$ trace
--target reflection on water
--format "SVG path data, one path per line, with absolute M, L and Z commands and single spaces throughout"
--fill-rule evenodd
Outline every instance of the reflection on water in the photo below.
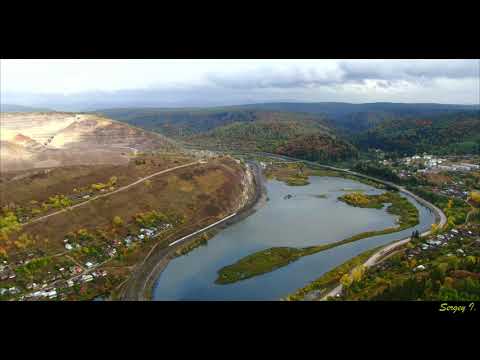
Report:
M 209 241 L 207 246 L 199 247 L 186 255 L 172 260 L 157 281 L 154 291 L 154 299 L 159 300 L 275 300 L 287 295 L 352 257 L 370 248 L 409 236 L 413 229 L 408 229 L 401 232 L 373 237 L 344 245 L 303 258 L 287 266 L 266 274 L 228 285 L 218 285 L 214 283 L 219 269 L 236 261 L 245 256 L 257 251 L 276 246 L 302 247 L 338 241 L 364 231 L 379 230 L 396 225 L 396 218 L 384 210 L 355 208 L 337 200 L 348 189 L 364 190 L 368 194 L 377 194 L 383 191 L 352 180 L 333 177 L 311 177 L 309 186 L 292 187 L 274 180 L 270 181 L 266 184 L 269 200 L 261 209 L 241 222 L 237 223 L 222 231 Z M 421 232 L 427 229 L 434 221 L 434 213 L 411 199 L 420 211 L 420 225 L 415 228 Z

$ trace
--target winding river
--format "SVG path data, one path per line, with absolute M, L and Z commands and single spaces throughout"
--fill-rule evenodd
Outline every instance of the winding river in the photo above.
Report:
M 363 190 L 367 194 L 377 194 L 383 192 L 368 185 L 351 180 L 337 177 L 311 177 L 308 186 L 292 187 L 275 180 L 267 181 L 266 185 L 269 201 L 254 213 L 242 221 L 228 227 L 209 240 L 207 245 L 197 248 L 186 255 L 173 259 L 156 282 L 153 293 L 154 300 L 278 300 L 322 275 L 324 273 L 366 250 L 408 237 L 414 228 L 422 232 L 428 230 L 435 221 L 434 213 L 429 209 L 421 205 L 414 199 L 404 194 L 419 209 L 420 222 L 418 226 L 395 233 L 368 238 L 340 246 L 302 258 L 284 267 L 263 275 L 226 285 L 218 285 L 214 283 L 219 269 L 257 251 L 276 246 L 304 247 L 337 241 L 365 231 L 380 230 L 395 225 L 396 218 L 386 212 L 385 208 L 380 210 L 352 207 L 336 199 L 349 190 Z M 288 199 L 284 198 L 289 194 L 293 196 Z

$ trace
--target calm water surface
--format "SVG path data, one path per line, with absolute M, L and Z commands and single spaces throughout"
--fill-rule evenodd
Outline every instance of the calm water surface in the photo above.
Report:
M 154 290 L 154 300 L 276 300 L 302 287 L 331 269 L 364 251 L 380 245 L 409 236 L 414 228 L 424 232 L 434 221 L 434 214 L 411 198 L 411 202 L 420 210 L 420 224 L 416 227 L 392 234 L 383 235 L 364 239 L 305 257 L 273 272 L 228 285 L 218 285 L 214 283 L 219 269 L 234 262 L 251 253 L 271 247 L 282 246 L 302 247 L 338 241 L 364 231 L 384 229 L 395 225 L 396 217 L 387 213 L 385 209 L 365 209 L 353 207 L 337 200 L 348 189 L 362 189 L 368 194 L 378 194 L 383 191 L 352 180 L 333 177 L 310 177 L 310 186 L 292 187 L 275 180 L 266 182 L 268 202 L 256 212 L 244 220 L 225 229 L 209 240 L 208 245 L 197 248 L 186 255 L 173 259 L 157 281 Z M 289 199 L 283 199 L 288 194 L 294 195 Z M 319 199 L 318 195 L 327 195 Z

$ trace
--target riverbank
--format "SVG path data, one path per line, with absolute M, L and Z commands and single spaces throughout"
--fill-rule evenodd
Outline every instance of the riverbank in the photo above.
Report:
M 334 205 L 338 196 L 343 194 L 338 189 L 356 188 L 354 183 L 326 177 L 321 183 L 330 184 L 330 188 L 317 185 L 317 179 L 312 179 L 312 188 L 304 187 L 295 188 L 295 192 L 304 195 L 296 197 L 292 200 L 284 201 L 284 195 L 290 193 L 288 187 L 276 181 L 267 184 L 270 199 L 269 205 L 244 222 L 219 233 L 210 243 L 208 248 L 201 248 L 187 256 L 176 258 L 166 269 L 159 282 L 155 283 L 156 277 L 153 277 L 155 288 L 155 299 L 185 299 L 200 300 L 227 299 L 231 300 L 246 299 L 279 299 L 303 286 L 308 282 L 362 252 L 386 242 L 383 236 L 366 240 L 358 244 L 348 244 L 333 251 L 317 254 L 270 274 L 229 286 L 219 286 L 214 284 L 218 269 L 242 257 L 261 249 L 278 246 L 289 247 L 296 234 L 303 234 L 297 243 L 300 248 L 317 245 L 311 240 L 317 238 L 318 232 L 327 229 L 338 223 L 338 232 L 332 239 L 342 239 L 365 230 L 364 224 L 371 224 L 368 229 L 380 229 L 394 225 L 393 221 L 382 212 L 384 219 L 365 213 L 378 211 L 370 209 L 355 216 L 355 211 L 346 209 L 345 205 Z M 316 194 L 330 193 L 334 191 L 338 194 L 320 202 L 323 206 L 318 206 L 316 201 L 311 198 Z M 350 214 L 353 226 L 350 232 L 342 227 L 342 214 Z M 316 208 L 322 208 L 326 216 L 321 217 L 324 221 L 318 226 L 307 226 L 313 222 L 317 225 L 315 213 Z M 428 219 L 428 227 L 434 222 L 433 214 L 413 201 L 415 205 Z M 400 235 L 391 234 L 387 236 L 389 242 L 409 235 L 407 230 Z M 297 220 L 290 224 L 289 220 L 291 211 L 298 215 Z M 300 206 L 301 213 L 294 210 Z M 315 266 L 316 261 L 322 262 Z
M 316 300 L 323 297 L 327 293 L 336 287 L 340 281 L 341 277 L 345 274 L 349 273 L 354 267 L 361 265 L 376 252 L 384 246 L 380 246 L 373 249 L 368 250 L 354 257 L 324 274 L 307 285 L 282 299 L 286 301 L 303 301 Z
M 171 260 L 177 256 L 177 252 L 183 248 L 187 248 L 198 242 L 199 236 L 202 236 L 203 232 L 199 232 L 193 236 L 171 246 L 156 247 L 152 249 L 145 259 L 133 272 L 130 278 L 122 287 L 114 298 L 122 300 L 151 300 L 153 289 L 157 280 L 160 276 Z M 242 220 L 257 210 L 266 200 L 266 191 L 263 176 L 260 167 L 255 162 L 248 163 L 252 178 L 252 187 L 248 191 L 248 198 L 242 208 L 237 210 L 234 216 L 228 218 L 227 220 L 205 230 L 206 232 L 218 231 Z
M 366 238 L 370 237 L 399 232 L 419 224 L 418 210 L 408 200 L 393 192 L 387 192 L 380 195 L 360 195 L 366 202 L 358 203 L 349 201 L 351 194 L 346 194 L 343 200 L 351 206 L 364 207 L 372 207 L 378 209 L 383 208 L 384 204 L 389 203 L 387 210 L 390 214 L 399 216 L 398 222 L 398 226 L 385 229 L 363 232 L 339 241 L 321 245 L 302 248 L 288 247 L 275 247 L 259 251 L 245 257 L 230 265 L 221 268 L 218 272 L 218 277 L 215 282 L 218 284 L 228 284 L 254 277 L 270 272 L 287 265 L 303 257 Z
M 443 228 L 447 222 L 447 218 L 442 210 L 430 202 L 424 199 L 403 187 L 390 182 L 374 178 L 370 176 L 348 170 L 327 165 L 323 165 L 305 160 L 299 159 L 267 153 L 259 153 L 274 159 L 278 159 L 290 161 L 299 161 L 309 165 L 316 166 L 324 169 L 342 172 L 354 176 L 379 183 L 398 190 L 400 192 L 410 196 L 416 200 L 419 203 L 432 211 L 435 217 L 435 224 L 437 224 L 439 228 Z M 383 246 L 366 260 L 363 265 L 367 268 L 374 265 L 386 256 L 409 242 L 411 237 L 395 241 L 387 246 Z M 334 297 L 342 291 L 342 285 L 338 284 L 325 295 L 322 299 L 325 300 L 330 297 Z M 431 231 L 427 231 L 419 235 L 422 237 L 430 236 Z

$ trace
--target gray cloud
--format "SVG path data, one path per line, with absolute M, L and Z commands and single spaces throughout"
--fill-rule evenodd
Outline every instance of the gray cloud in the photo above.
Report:
M 225 74 L 213 73 L 207 74 L 207 79 L 213 84 L 224 88 L 241 89 L 288 88 L 307 87 L 330 86 L 341 84 L 361 84 L 369 80 L 379 80 L 379 86 L 385 88 L 392 86 L 396 86 L 401 82 L 410 82 L 420 84 L 427 84 L 438 78 L 457 79 L 476 78 L 480 76 L 480 67 L 479 60 L 358 60 L 354 61 L 342 61 L 332 66 L 328 66 L 324 68 L 313 65 L 307 67 L 293 66 L 284 68 L 280 67 L 260 67 L 251 71 Z
M 290 66 L 285 68 L 275 67 L 260 67 L 251 71 L 238 73 L 230 73 L 226 74 L 212 73 L 207 74 L 207 80 L 218 86 L 230 88 L 248 89 L 255 88 L 283 88 L 304 87 L 332 85 L 342 81 L 343 75 L 338 66 L 322 69 L 311 67 Z
M 387 60 L 319 61 L 286 64 L 273 61 L 268 65 L 249 66 L 249 70 L 224 67 L 215 72 L 206 72 L 203 80 L 193 85 L 187 82 L 181 86 L 161 85 L 154 87 L 114 91 L 82 92 L 69 95 L 51 94 L 1 92 L 1 102 L 29 106 L 52 107 L 59 110 L 78 111 L 112 107 L 173 107 L 196 106 L 218 106 L 251 103 L 285 101 L 303 101 L 320 102 L 324 101 L 367 102 L 385 101 L 398 102 L 480 103 L 480 60 Z
M 437 78 L 461 79 L 468 78 L 479 78 L 480 66 L 479 60 L 407 60 L 395 61 L 385 60 L 381 61 L 377 60 L 371 61 L 364 60 L 354 61 L 350 61 L 340 62 L 340 67 L 345 74 L 344 81 L 361 81 L 367 79 L 398 80 L 414 81 L 429 80 Z

